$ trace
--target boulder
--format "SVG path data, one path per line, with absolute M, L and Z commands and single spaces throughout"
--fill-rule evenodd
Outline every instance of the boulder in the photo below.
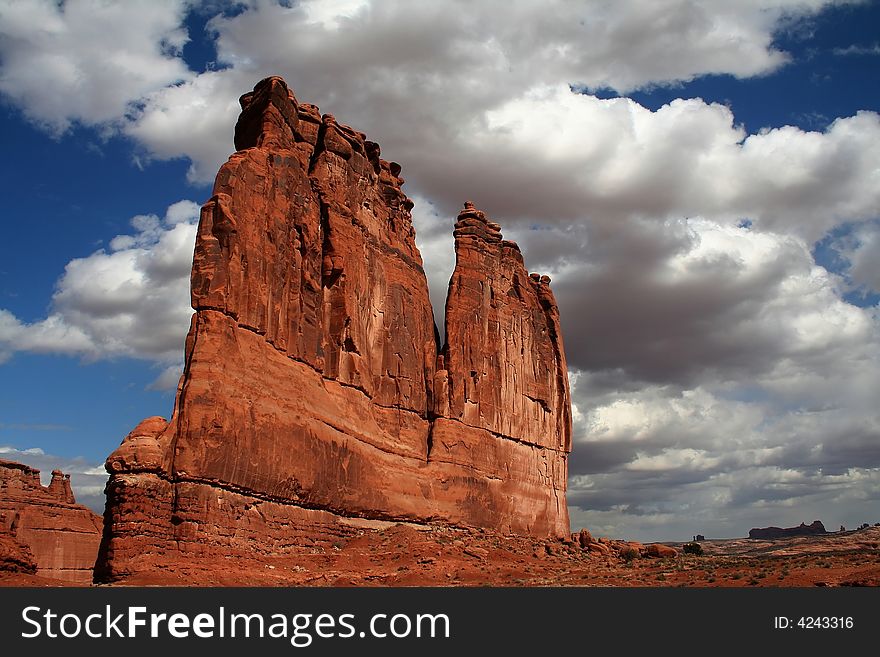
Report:
M 573 542 L 578 545 L 583 549 L 587 549 L 590 544 L 593 543 L 593 538 L 589 531 L 585 528 L 571 535 Z
M 646 556 L 657 558 L 676 558 L 678 555 L 678 551 L 673 547 L 661 544 L 654 543 L 646 546 L 645 551 Z
M 609 556 L 611 553 L 611 549 L 608 545 L 604 543 L 595 542 L 591 543 L 587 546 L 588 551 L 599 554 L 605 556 Z

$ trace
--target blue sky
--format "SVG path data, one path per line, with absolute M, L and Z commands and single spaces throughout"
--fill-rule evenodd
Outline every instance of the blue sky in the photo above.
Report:
M 197 207 L 209 197 L 212 176 L 230 151 L 238 97 L 267 74 L 283 74 L 301 101 L 312 102 L 380 142 L 385 158 L 401 161 L 438 319 L 452 263 L 451 225 L 457 206 L 470 197 L 521 244 L 529 267 L 552 274 L 563 320 L 576 416 L 569 496 L 573 527 L 586 526 L 598 534 L 645 539 L 744 535 L 751 526 L 822 520 L 830 527 L 875 522 L 880 494 L 880 424 L 873 392 L 880 388 L 880 263 L 880 36 L 880 3 L 860 2 L 639 3 L 526 3 L 504 12 L 486 2 L 466 13 L 458 3 L 372 3 L 356 0 L 316 3 L 125 3 L 116 7 L 71 0 L 65 3 L 0 3 L 0 141 L 3 145 L 0 262 L 0 444 L 1 457 L 70 468 L 83 501 L 100 506 L 98 466 L 142 417 L 170 414 L 187 321 L 186 275 Z

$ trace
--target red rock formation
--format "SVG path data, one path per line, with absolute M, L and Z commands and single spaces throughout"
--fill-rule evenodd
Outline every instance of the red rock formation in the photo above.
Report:
M 578 532 L 571 534 L 571 538 L 574 543 L 584 549 L 588 549 L 588 546 L 593 542 L 593 538 L 591 534 L 588 530 L 584 528 Z
M 565 493 L 571 422 L 567 371 L 562 342 L 558 308 L 546 275 L 528 274 L 517 244 L 502 239 L 499 225 L 490 221 L 468 201 L 454 226 L 456 265 L 450 281 L 446 304 L 446 340 L 435 376 L 435 413 L 432 458 L 483 470 L 488 475 L 517 481 L 516 505 L 504 509 L 515 517 L 504 516 L 490 526 L 541 534 L 568 535 L 568 518 Z M 488 447 L 495 451 L 495 459 L 484 463 L 477 452 Z
M 12 551 L 14 541 L 25 548 L 22 558 L 26 564 L 28 555 L 32 555 L 39 576 L 79 583 L 91 583 L 93 569 L 101 537 L 102 518 L 85 507 L 77 504 L 71 489 L 69 476 L 58 470 L 53 471 L 51 482 L 47 488 L 41 485 L 39 471 L 23 464 L 0 460 L 0 532 L 5 532 L 7 548 Z
M 455 228 L 456 267 L 450 281 L 446 307 L 447 342 L 443 355 L 450 385 L 443 385 L 448 391 L 448 401 L 441 400 L 438 414 L 519 442 L 563 452 L 570 451 L 570 410 L 567 371 L 562 346 L 558 309 L 547 276 L 527 273 L 518 245 L 502 238 L 499 225 L 487 221 L 485 214 L 468 202 L 460 213 Z
M 658 558 L 674 558 L 678 556 L 678 551 L 673 547 L 661 544 L 650 544 L 646 546 L 646 556 Z
M 37 564 L 29 548 L 17 541 L 15 535 L 0 526 L 0 572 L 14 573 L 35 574 L 37 569 Z
M 458 264 L 449 289 L 447 343 L 440 358 L 426 280 L 398 165 L 381 160 L 379 146 L 313 106 L 299 103 L 280 78 L 267 78 L 241 99 L 242 111 L 235 132 L 236 151 L 218 173 L 211 199 L 202 208 L 192 273 L 193 320 L 186 344 L 186 363 L 170 423 L 156 417 L 143 421 L 110 457 L 106 530 L 97 576 L 112 579 L 193 556 L 253 559 L 310 544 L 326 545 L 373 521 L 436 522 L 541 536 L 569 534 L 564 490 L 571 415 L 556 305 L 545 280 L 528 278 L 518 249 L 470 206 L 461 214 L 456 234 Z M 467 320 L 485 330 L 469 333 L 452 324 Z

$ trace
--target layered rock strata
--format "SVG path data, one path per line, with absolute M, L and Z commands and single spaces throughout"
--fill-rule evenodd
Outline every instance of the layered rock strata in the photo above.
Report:
M 185 365 L 170 422 L 155 417 L 143 421 L 108 459 L 106 527 L 96 576 L 109 580 L 194 557 L 258 558 L 310 546 L 327 546 L 367 525 L 389 521 L 433 522 L 539 536 L 567 536 L 566 460 L 570 445 L 570 404 L 557 308 L 546 277 L 528 276 L 516 245 L 501 239 L 499 229 L 470 204 L 461 212 L 455 231 L 457 263 L 447 303 L 447 344 L 440 349 L 425 276 L 398 164 L 381 159 L 378 145 L 313 106 L 298 102 L 281 78 L 267 78 L 241 99 L 242 112 L 235 130 L 236 151 L 218 173 L 211 199 L 202 208 L 191 279 L 194 314 L 185 349 Z
M 90 583 L 102 533 L 102 519 L 86 507 L 77 504 L 71 488 L 69 476 L 58 470 L 52 471 L 52 478 L 48 487 L 41 486 L 40 471 L 22 464 L 0 459 L 0 533 L 3 537 L 5 560 L 9 564 L 19 563 L 23 572 L 31 572 L 30 562 L 36 567 L 36 575 L 78 583 Z M 17 543 L 21 547 L 19 551 L 14 550 Z

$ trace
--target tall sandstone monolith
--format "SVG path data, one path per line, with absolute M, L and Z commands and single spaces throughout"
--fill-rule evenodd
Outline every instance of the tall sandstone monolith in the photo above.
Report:
M 410 213 L 413 204 L 401 190 L 400 166 L 381 159 L 379 146 L 311 105 L 299 103 L 281 78 L 271 77 L 241 98 L 242 111 L 235 130 L 235 152 L 219 171 L 211 198 L 202 208 L 191 277 L 194 314 L 185 349 L 185 363 L 170 423 L 159 417 L 145 419 L 109 458 L 105 531 L 95 577 L 109 581 L 159 567 L 212 562 L 216 558 L 258 559 L 307 547 L 326 546 L 367 526 L 389 520 L 480 527 L 502 532 L 540 536 L 567 536 L 566 461 L 570 445 L 570 399 L 557 308 L 546 277 L 528 275 L 516 244 L 501 239 L 499 227 L 468 203 L 455 228 L 457 262 L 447 299 L 446 344 L 440 347 Z

